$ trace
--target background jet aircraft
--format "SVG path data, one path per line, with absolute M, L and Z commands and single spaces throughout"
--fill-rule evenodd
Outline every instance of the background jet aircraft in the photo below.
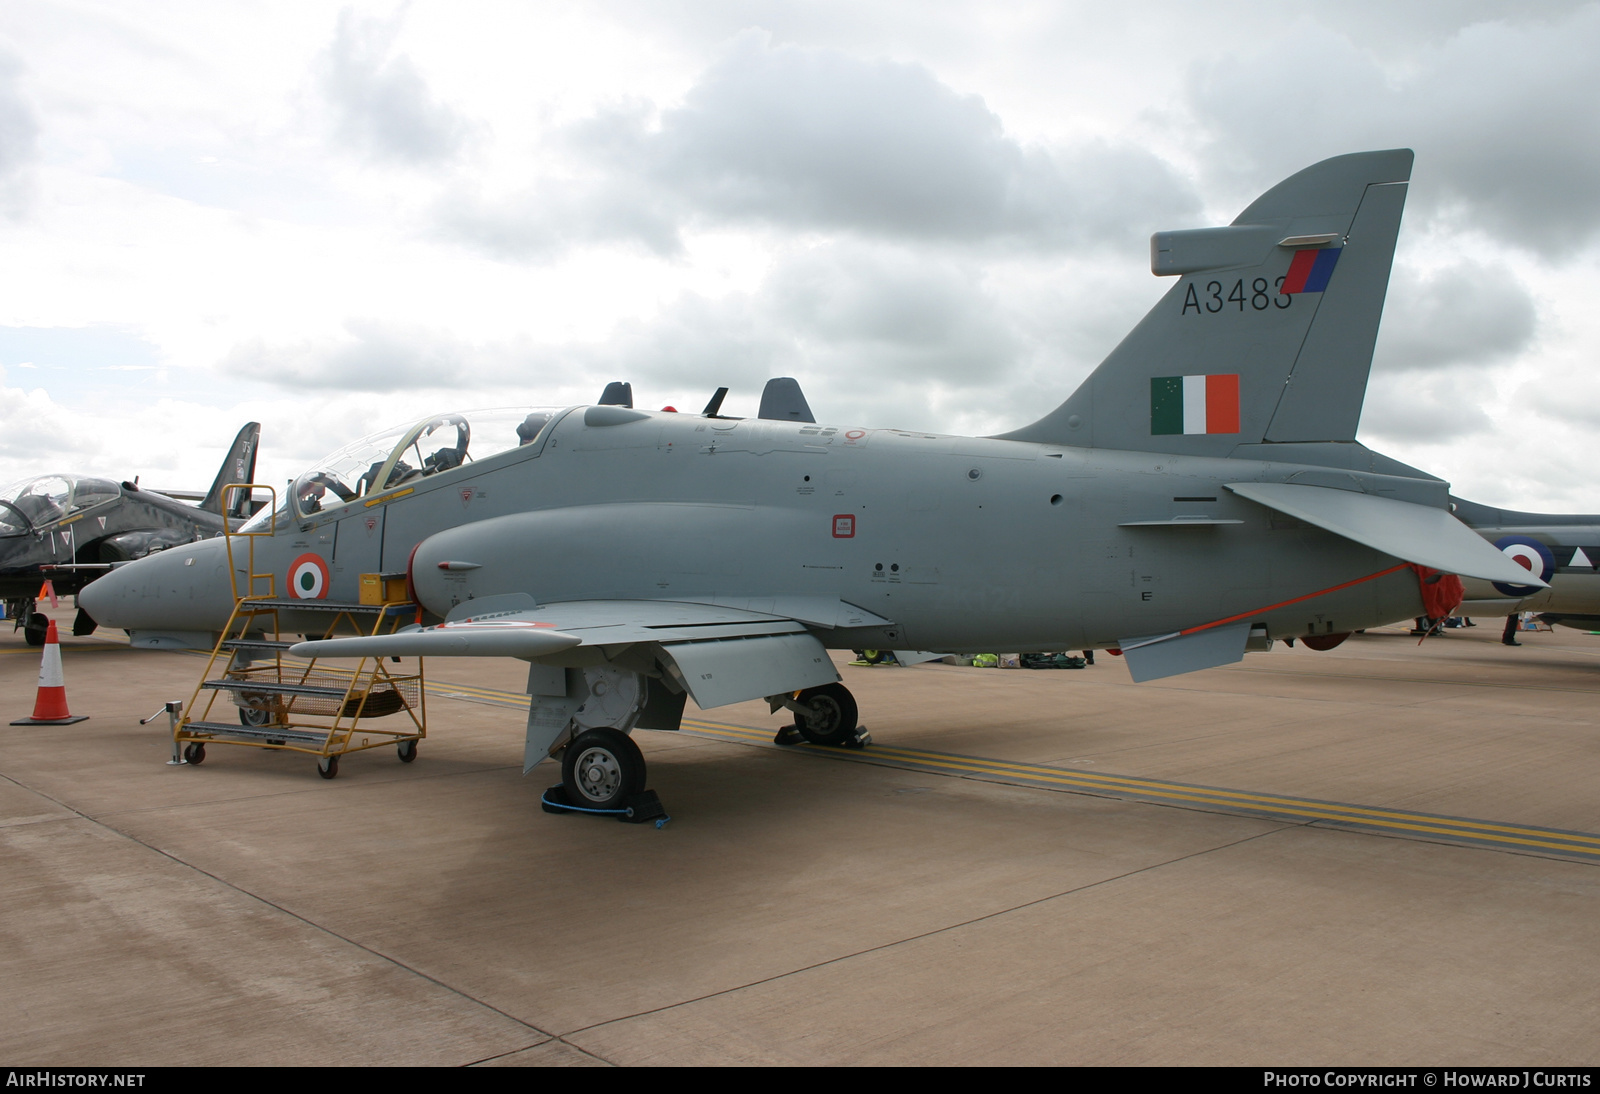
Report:
M 229 518 L 236 524 L 248 515 L 249 496 L 238 490 L 230 501 L 233 510 L 224 514 L 222 493 L 226 483 L 250 482 L 254 475 L 260 425 L 251 421 L 238 433 L 208 493 L 197 507 L 130 483 L 72 474 L 49 474 L 14 483 L 0 492 L 0 598 L 5 600 L 6 614 L 24 629 L 28 644 L 43 645 L 48 619 L 36 611 L 35 599 L 45 579 L 58 594 L 74 593 L 117 563 L 142 558 L 154 551 L 219 535 Z M 92 633 L 96 622 L 81 610 L 73 627 L 76 634 Z
M 1466 579 L 1462 613 L 1471 616 L 1500 616 L 1521 611 L 1537 611 L 1545 621 L 1592 630 L 1600 623 L 1600 514 L 1544 514 L 1510 511 L 1451 498 L 1457 516 L 1548 587 L 1526 582 L 1490 582 L 1477 579 Z
M 449 414 L 358 442 L 301 475 L 277 512 L 257 515 L 256 567 L 278 580 L 283 630 L 318 634 L 324 614 L 295 609 L 306 600 L 355 601 L 361 573 L 404 572 L 424 618 L 395 634 L 300 643 L 297 656 L 513 656 L 530 662 L 525 769 L 560 751 L 566 795 L 589 808 L 613 808 L 644 787 L 644 759 L 628 735 L 634 728 L 677 729 L 687 696 L 704 709 L 759 697 L 792 712 L 798 734 L 825 745 L 851 741 L 858 713 L 826 649 L 908 647 L 936 651 L 1119 648 L 1137 681 L 1224 664 L 1282 637 L 1331 644 L 1347 632 L 1417 615 L 1432 569 L 1497 581 L 1538 581 L 1450 514 L 1447 485 L 1354 442 L 1413 158 L 1407 149 L 1335 157 L 1275 185 L 1227 227 L 1158 233 L 1152 240 L 1152 272 L 1178 281 L 1067 401 L 1037 422 L 1000 437 L 972 438 L 811 422 L 664 414 L 610 404 L 494 417 Z M 234 606 L 221 543 L 196 543 L 127 566 L 84 589 L 81 602 L 103 623 L 209 646 Z

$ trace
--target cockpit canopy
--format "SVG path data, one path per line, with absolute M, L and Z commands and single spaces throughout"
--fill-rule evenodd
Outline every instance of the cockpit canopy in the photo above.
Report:
M 277 513 L 305 520 L 322 511 L 423 478 L 450 471 L 462 466 L 536 441 L 561 408 L 502 408 L 442 414 L 374 433 L 333 452 L 297 477 Z M 244 525 L 243 532 L 265 531 L 273 515 L 263 510 Z
M 93 507 L 118 499 L 122 492 L 116 483 L 88 476 L 68 475 L 45 475 L 15 482 L 0 491 L 0 537 L 26 534 L 32 528 L 41 528 Z

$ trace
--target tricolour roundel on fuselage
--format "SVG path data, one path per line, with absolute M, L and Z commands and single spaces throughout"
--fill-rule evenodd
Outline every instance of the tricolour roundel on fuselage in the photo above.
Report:
M 1555 570 L 1554 556 L 1547 546 L 1535 539 L 1525 536 L 1512 535 L 1498 539 L 1495 544 L 1502 552 L 1545 582 L 1549 581 Z M 1525 597 L 1538 592 L 1540 587 L 1536 586 L 1494 582 L 1494 588 L 1507 596 Z
M 316 553 L 307 553 L 299 556 L 290 564 L 288 576 L 288 590 L 290 597 L 300 599 L 323 599 L 327 597 L 331 580 L 327 563 Z

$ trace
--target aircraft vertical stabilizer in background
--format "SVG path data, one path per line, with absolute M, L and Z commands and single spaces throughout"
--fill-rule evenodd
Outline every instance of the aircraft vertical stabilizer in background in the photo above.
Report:
M 199 503 L 199 508 L 229 519 L 242 521 L 252 515 L 250 493 L 245 491 L 235 491 L 227 500 L 228 509 L 224 511 L 224 488 L 230 484 L 253 483 L 260 429 L 259 423 L 250 422 L 240 430 L 223 461 L 215 478 L 207 493 Z
M 857 742 L 857 705 L 835 671 L 828 649 L 1007 650 L 1118 649 L 1139 681 L 1230 663 L 1283 637 L 1330 646 L 1352 631 L 1418 615 L 1432 570 L 1497 581 L 1539 581 L 1451 515 L 1447 483 L 1372 452 L 1354 441 L 1410 173 L 1412 153 L 1397 149 L 1327 159 L 1274 186 L 1226 227 L 1156 233 L 1151 268 L 1176 283 L 1061 407 L 1010 434 L 983 438 L 813 421 L 797 385 L 779 384 L 760 419 L 721 416 L 722 388 L 700 415 L 650 412 L 623 405 L 438 415 L 353 443 L 303 473 L 277 511 L 253 517 L 256 565 L 276 576 L 283 629 L 317 635 L 331 613 L 295 609 L 300 600 L 355 602 L 362 573 L 406 572 L 421 621 L 394 634 L 301 642 L 292 652 L 303 657 L 508 656 L 529 662 L 525 768 L 560 753 L 566 794 L 584 807 L 613 808 L 643 788 L 644 759 L 628 735 L 637 728 L 676 730 L 689 697 L 704 709 L 762 697 L 814 744 Z M 102 623 L 209 647 L 234 607 L 221 543 L 195 543 L 123 567 L 85 589 L 80 600 Z M 456 446 L 431 453 L 441 429 Z

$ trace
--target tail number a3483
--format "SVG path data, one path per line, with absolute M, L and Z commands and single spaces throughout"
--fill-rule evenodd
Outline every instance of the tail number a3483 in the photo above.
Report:
M 1286 277 L 1280 276 L 1270 285 L 1266 278 L 1255 278 L 1247 285 L 1243 278 L 1237 280 L 1224 296 L 1225 284 L 1214 280 L 1205 284 L 1203 293 L 1197 290 L 1197 283 L 1192 282 L 1187 285 L 1182 311 L 1182 315 L 1219 313 L 1232 304 L 1240 313 L 1247 310 L 1264 311 L 1271 307 L 1282 310 L 1290 308 L 1294 296 L 1282 292 L 1272 293 L 1268 290 L 1282 288 Z

